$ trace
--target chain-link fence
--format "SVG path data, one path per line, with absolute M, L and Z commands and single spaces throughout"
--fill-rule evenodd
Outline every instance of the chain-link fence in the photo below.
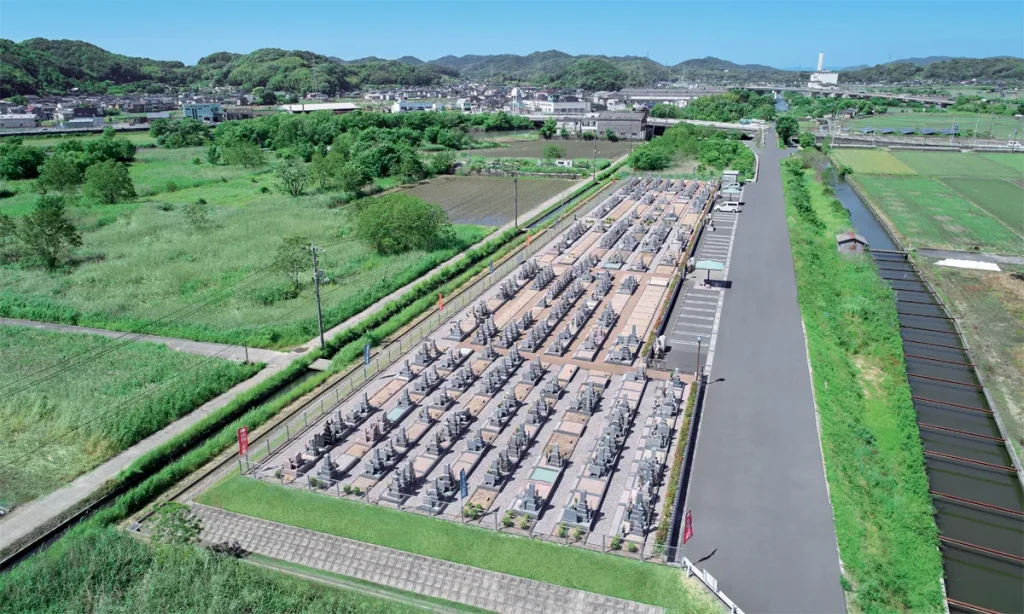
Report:
M 541 251 L 552 239 L 570 226 L 577 218 L 585 215 L 599 203 L 599 199 L 593 197 L 575 210 L 573 216 L 564 215 L 551 227 L 535 235 L 525 244 L 507 254 L 502 261 L 493 264 L 489 272 L 468 287 L 447 299 L 442 309 L 433 308 L 426 317 L 394 341 L 379 349 L 368 364 L 353 370 L 310 401 L 303 410 L 265 435 L 262 442 L 250 447 L 248 454 L 238 462 L 243 473 L 255 473 L 276 450 L 293 441 L 326 414 L 335 410 L 377 375 L 389 368 L 405 354 L 480 297 L 497 282 L 509 274 L 518 266 Z

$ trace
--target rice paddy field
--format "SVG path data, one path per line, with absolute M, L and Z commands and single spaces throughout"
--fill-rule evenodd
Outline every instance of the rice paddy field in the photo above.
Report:
M 116 342 L 94 335 L 48 332 L 25 328 L 0 326 L 0 424 L 4 425 L 0 443 L 0 505 L 12 505 L 36 498 L 65 484 L 255 373 L 259 367 L 177 352 L 157 344 L 133 342 L 113 350 Z M 75 361 L 78 366 L 67 371 L 53 368 Z
M 146 327 L 156 335 L 284 349 L 304 343 L 316 335 L 315 305 L 309 275 L 303 273 L 301 286 L 296 292 L 288 274 L 270 269 L 279 246 L 286 237 L 301 236 L 326 248 L 320 262 L 331 281 L 323 290 L 325 326 L 337 324 L 481 239 L 490 229 L 476 225 L 457 225 L 458 241 L 446 249 L 382 256 L 353 236 L 353 214 L 346 206 L 336 207 L 335 195 L 310 188 L 304 196 L 293 198 L 279 192 L 272 171 L 275 160 L 256 170 L 191 162 L 196 156 L 203 160 L 203 148 L 141 149 L 130 169 L 140 199 L 115 205 L 98 205 L 81 198 L 69 211 L 83 238 L 83 246 L 75 250 L 75 264 L 57 273 L 15 263 L 0 264 L 0 316 L 131 331 Z M 0 201 L 0 211 L 16 218 L 29 212 L 37 196 L 30 181 L 6 182 L 19 193 Z M 198 232 L 188 224 L 185 207 L 201 198 L 209 204 L 210 227 Z
M 502 225 L 513 220 L 515 212 L 513 179 L 505 177 L 467 176 L 440 176 L 431 181 L 403 190 L 428 202 L 439 205 L 446 211 L 453 222 L 459 224 L 482 224 L 490 226 Z M 522 222 L 526 213 L 558 194 L 572 187 L 576 182 L 565 180 L 528 177 L 521 177 L 518 182 L 519 216 Z
M 850 180 L 888 221 L 905 246 L 987 251 L 1008 254 L 1024 254 L 1024 154 L 996 154 L 842 149 L 832 153 L 838 163 L 850 166 L 853 170 Z

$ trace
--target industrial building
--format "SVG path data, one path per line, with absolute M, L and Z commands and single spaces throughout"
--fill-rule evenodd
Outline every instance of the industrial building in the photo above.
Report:
M 194 119 L 208 123 L 212 123 L 224 121 L 225 117 L 222 105 L 218 103 L 186 103 L 182 105 L 183 117 Z
M 647 112 L 607 112 L 589 113 L 580 121 L 580 132 L 594 132 L 601 138 L 610 130 L 621 139 L 634 140 L 644 139 L 647 135 Z
M 827 89 L 837 87 L 838 83 L 838 71 L 827 71 L 823 69 L 824 53 L 819 54 L 817 66 L 817 70 L 810 75 L 810 80 L 806 86 L 811 89 Z
M 10 114 L 0 115 L 0 129 L 15 129 L 34 128 L 39 127 L 40 122 L 35 114 Z

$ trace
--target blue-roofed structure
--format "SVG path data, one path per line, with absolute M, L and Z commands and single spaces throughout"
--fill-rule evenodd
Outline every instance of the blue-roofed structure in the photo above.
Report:
M 915 134 L 916 133 L 916 129 L 912 128 L 901 128 L 900 131 L 902 134 L 907 135 Z
M 924 128 L 919 131 L 923 135 L 932 135 L 936 134 L 936 130 L 931 128 Z
M 946 135 L 950 135 L 959 134 L 959 130 L 957 128 L 956 130 L 950 129 L 942 129 L 938 131 L 940 135 L 941 134 Z
M 871 127 L 865 127 L 860 129 L 860 132 L 865 134 L 869 134 L 874 132 L 874 129 Z
M 882 134 L 891 134 L 895 132 L 895 129 L 891 128 L 881 128 L 878 132 Z

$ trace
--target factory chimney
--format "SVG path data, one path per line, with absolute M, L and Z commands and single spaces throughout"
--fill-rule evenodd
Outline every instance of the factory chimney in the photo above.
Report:
M 822 51 L 819 55 L 817 67 L 817 71 L 820 72 L 823 70 L 823 66 L 824 54 Z

